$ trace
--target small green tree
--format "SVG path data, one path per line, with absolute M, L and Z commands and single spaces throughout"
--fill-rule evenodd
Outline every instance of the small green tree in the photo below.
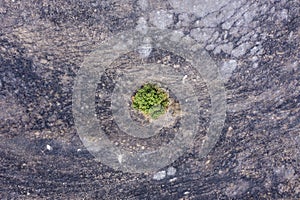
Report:
M 166 91 L 154 84 L 148 83 L 144 85 L 135 93 L 135 94 L 132 98 L 132 104 L 133 108 L 143 113 L 144 115 L 149 116 L 154 119 L 156 119 L 160 116 L 165 113 L 168 107 L 169 103 L 169 97 Z

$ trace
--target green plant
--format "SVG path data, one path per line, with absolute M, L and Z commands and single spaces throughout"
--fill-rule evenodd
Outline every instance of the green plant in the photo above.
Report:
M 169 98 L 168 93 L 161 88 L 157 85 L 150 83 L 148 83 L 143 85 L 140 89 L 138 89 L 134 96 L 132 98 L 132 104 L 133 108 L 141 112 L 146 116 L 149 117 L 149 116 L 154 119 L 156 119 L 160 116 L 165 113 L 168 107 L 169 103 Z

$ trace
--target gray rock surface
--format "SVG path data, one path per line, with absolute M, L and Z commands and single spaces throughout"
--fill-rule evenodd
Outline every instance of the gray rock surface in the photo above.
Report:
M 180 0 L 161 1 L 157 0 L 121 1 L 116 0 L 108 1 L 89 0 L 81 1 L 37 1 L 1 0 L 0 5 L 0 134 L 0 199 L 300 199 L 300 75 L 300 4 L 299 0 L 265 1 L 250 0 L 216 1 L 189 0 L 187 4 Z M 100 162 L 96 161 L 81 141 L 76 129 L 72 112 L 72 91 L 75 78 L 85 57 L 96 49 L 102 41 L 122 31 L 134 29 L 142 31 L 148 27 L 176 30 L 197 40 L 216 62 L 223 77 L 227 96 L 227 114 L 223 130 L 216 145 L 205 158 L 197 157 L 197 143 L 184 155 L 161 171 L 164 175 L 152 173 L 138 174 L 116 171 Z M 168 62 L 167 58 L 152 57 L 155 61 Z M 176 169 L 176 173 L 171 173 L 172 169 Z M 145 52 L 145 57 L 152 55 Z

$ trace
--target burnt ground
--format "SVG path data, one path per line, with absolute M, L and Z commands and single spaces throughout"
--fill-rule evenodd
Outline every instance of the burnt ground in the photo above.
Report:
M 300 198 L 300 44 L 300 4 L 298 0 L 268 1 L 219 1 L 225 4 L 218 8 L 207 6 L 206 10 L 191 10 L 189 5 L 199 5 L 200 0 L 189 0 L 186 6 L 177 5 L 175 1 L 122 1 L 47 1 L 34 1 L 2 0 L 0 4 L 0 173 L 0 199 L 7 199 L 296 199 Z M 72 92 L 74 80 L 84 58 L 98 46 L 100 42 L 122 31 L 140 28 L 145 21 L 151 27 L 179 30 L 197 40 L 208 52 L 218 65 L 224 81 L 227 97 L 227 113 L 225 123 L 217 144 L 205 158 L 198 158 L 196 153 L 190 152 L 184 155 L 171 165 L 177 172 L 158 178 L 152 174 L 136 174 L 117 171 L 95 160 L 82 143 L 76 130 L 72 113 Z M 157 174 L 163 174 L 167 168 Z

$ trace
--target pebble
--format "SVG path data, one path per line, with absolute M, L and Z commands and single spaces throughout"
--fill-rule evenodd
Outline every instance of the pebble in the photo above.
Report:
M 167 175 L 170 176 L 174 176 L 176 173 L 176 169 L 173 167 L 169 167 L 167 170 Z
M 46 148 L 48 151 L 52 151 L 54 149 L 49 145 L 47 143 Z
M 166 176 L 166 171 L 160 171 L 158 172 L 153 175 L 153 179 L 156 180 L 161 180 L 165 178 Z

